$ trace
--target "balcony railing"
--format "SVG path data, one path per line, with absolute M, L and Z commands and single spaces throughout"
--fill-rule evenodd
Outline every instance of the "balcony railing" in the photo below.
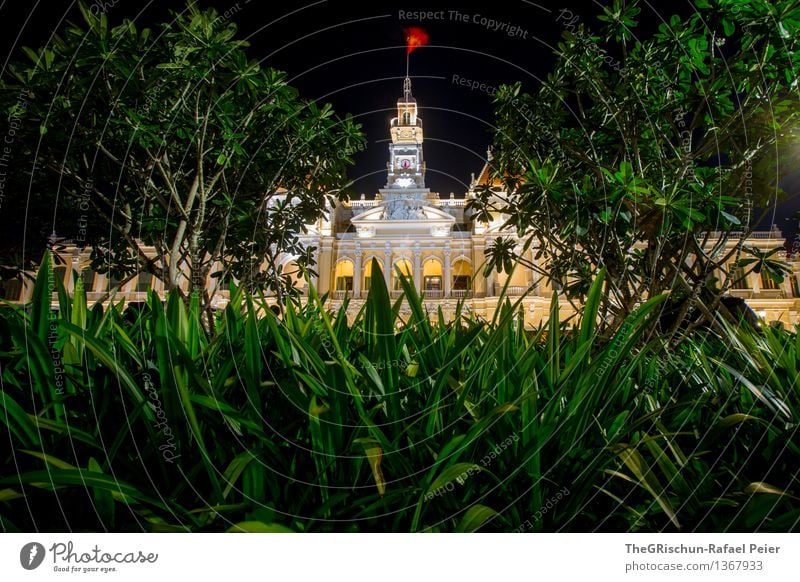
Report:
M 437 205 L 444 207 L 466 207 L 466 199 L 458 199 L 452 198 L 454 199 L 445 199 L 439 200 Z
M 460 299 L 468 299 L 485 297 L 485 294 L 478 294 L 471 290 L 454 290 L 448 295 L 442 290 L 423 290 L 419 292 L 424 301 L 439 301 L 449 299 L 459 300 Z M 351 291 L 335 291 L 330 293 L 333 300 L 343 300 L 345 295 L 351 299 L 367 299 L 369 291 L 363 291 L 357 295 Z M 399 290 L 391 290 L 389 296 L 393 299 L 398 299 L 403 295 L 403 291 Z
M 521 296 L 533 292 L 533 288 L 529 286 L 509 286 L 505 288 L 505 294 L 508 296 Z M 494 283 L 494 296 L 499 296 L 503 290 L 504 284 Z
M 423 127 L 421 119 L 417 118 L 415 123 L 411 124 L 412 123 L 400 123 L 399 118 L 393 118 L 390 123 L 390 127 L 394 128 L 395 127 Z
M 437 207 L 453 207 L 458 208 L 466 206 L 467 200 L 463 199 L 454 199 L 445 198 L 443 199 L 434 199 L 425 201 L 426 205 Z M 369 200 L 363 199 L 352 199 L 344 205 L 351 207 L 352 208 L 372 208 L 382 203 L 381 202 L 373 199 Z
M 424 290 L 423 295 L 424 299 L 442 299 L 444 296 L 444 291 L 438 290 Z
M 762 289 L 754 293 L 753 298 L 756 299 L 781 299 L 785 298 L 785 292 L 781 289 Z
M 448 296 L 443 290 L 423 290 L 419 292 L 424 301 L 436 301 L 469 299 L 499 296 L 504 285 L 495 282 L 493 293 L 489 294 L 477 293 L 472 290 L 452 290 Z M 757 291 L 752 289 L 729 289 L 730 295 L 746 299 L 785 299 L 789 297 L 784 289 L 761 289 Z M 357 300 L 363 300 L 367 298 L 369 292 L 363 290 L 357 294 L 352 291 L 334 291 L 330 293 L 331 299 L 341 301 L 346 297 Z M 535 292 L 533 288 L 524 286 L 508 286 L 505 294 L 510 297 L 517 297 Z M 400 290 L 392 290 L 389 295 L 393 299 L 399 299 L 404 293 Z M 103 293 L 88 294 L 90 300 L 98 298 Z M 124 295 L 131 299 L 137 296 L 133 292 Z M 52 297 L 57 300 L 56 293 Z
M 363 200 L 359 199 L 357 200 L 351 200 L 348 205 L 352 208 L 370 208 L 375 207 L 379 202 L 375 200 Z
M 749 238 L 756 239 L 770 239 L 783 240 L 784 236 L 780 229 L 773 229 L 768 231 L 754 231 L 750 233 Z M 726 235 L 731 239 L 741 238 L 745 235 L 743 231 L 711 231 L 708 233 L 709 239 L 718 239 Z M 704 238 L 706 234 L 705 232 L 701 232 L 698 236 L 700 239 Z

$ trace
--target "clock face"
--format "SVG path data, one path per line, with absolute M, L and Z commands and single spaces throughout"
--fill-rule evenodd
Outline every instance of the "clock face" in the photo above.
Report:
M 412 163 L 412 159 L 408 158 L 398 158 L 396 162 L 396 165 L 398 168 L 406 170 L 412 167 L 413 161 Z

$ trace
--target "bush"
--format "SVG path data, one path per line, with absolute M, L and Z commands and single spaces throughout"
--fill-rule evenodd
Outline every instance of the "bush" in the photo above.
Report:
M 769 328 L 758 334 L 729 327 L 725 339 L 703 330 L 669 351 L 651 332 L 664 298 L 658 296 L 639 307 L 609 342 L 598 339 L 594 325 L 604 273 L 595 280 L 581 325 L 569 332 L 559 320 L 556 300 L 547 326 L 530 333 L 518 322 L 516 307 L 507 300 L 491 323 L 480 323 L 458 310 L 454 322 L 432 321 L 412 287 L 394 305 L 378 276 L 362 311 L 348 324 L 344 308 L 332 314 L 314 290 L 303 306 L 288 304 L 280 319 L 262 301 L 236 290 L 213 330 L 207 331 L 196 299 L 186 305 L 174 294 L 163 303 L 155 294 L 128 319 L 121 306 L 88 308 L 79 279 L 72 298 L 59 286 L 59 311 L 51 316 L 47 266 L 38 275 L 33 304 L 24 309 L 5 305 L 0 313 L 1 418 L 14 446 L 1 455 L 0 520 L 5 531 L 523 531 L 795 531 L 800 513 L 792 476 L 800 459 L 796 442 L 798 334 Z M 412 310 L 407 318 L 399 317 L 403 300 Z

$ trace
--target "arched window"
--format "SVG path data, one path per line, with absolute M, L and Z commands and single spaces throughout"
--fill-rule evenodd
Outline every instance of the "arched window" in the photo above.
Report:
M 452 290 L 457 291 L 467 291 L 471 290 L 473 273 L 471 264 L 467 261 L 463 259 L 459 259 L 454 262 L 451 270 L 452 278 Z
M 353 291 L 354 267 L 353 262 L 349 260 L 341 260 L 336 264 L 335 281 L 335 291 Z
M 413 276 L 412 265 L 408 259 L 400 259 L 393 264 L 395 268 L 392 273 L 392 279 L 393 283 L 392 288 L 395 291 L 402 291 L 401 279 L 398 276 L 397 270 L 399 270 L 404 278 L 411 280 Z
M 443 271 L 441 261 L 431 258 L 426 260 L 423 266 L 423 291 L 430 291 L 437 292 L 443 290 Z
M 519 295 L 527 291 L 529 284 L 527 270 L 521 265 L 517 264 L 512 273 L 511 280 L 506 288 L 506 294 L 512 296 Z M 497 280 L 495 287 L 495 292 L 498 293 L 504 288 L 509 277 L 508 273 L 505 272 L 496 274 Z
M 369 291 L 371 287 L 372 279 L 373 281 L 372 264 L 372 258 L 370 258 L 365 264 L 362 269 L 364 276 L 363 287 L 362 287 L 364 291 Z M 376 277 L 382 277 L 383 275 L 382 271 L 380 270 L 373 275 Z M 380 264 L 380 261 L 377 262 Z

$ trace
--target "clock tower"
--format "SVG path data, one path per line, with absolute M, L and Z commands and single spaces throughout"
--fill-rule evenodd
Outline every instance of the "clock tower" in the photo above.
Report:
M 388 178 L 386 186 L 380 190 L 376 198 L 376 205 L 354 216 L 350 220 L 359 238 L 388 237 L 390 241 L 399 238 L 420 240 L 420 237 L 445 238 L 450 236 L 455 220 L 454 216 L 440 208 L 439 195 L 425 186 L 426 165 L 423 156 L 423 132 L 422 121 L 419 117 L 417 103 L 412 95 L 410 77 L 405 77 L 403 96 L 397 103 L 397 116 L 390 121 L 391 142 L 389 146 Z M 419 272 L 419 265 L 414 271 Z
M 385 189 L 405 191 L 425 189 L 425 163 L 423 157 L 423 134 L 422 121 L 419 117 L 416 100 L 412 95 L 410 78 L 406 77 L 404 83 L 404 94 L 397 104 L 397 117 L 391 120 L 390 129 L 392 142 L 389 146 L 388 180 Z

